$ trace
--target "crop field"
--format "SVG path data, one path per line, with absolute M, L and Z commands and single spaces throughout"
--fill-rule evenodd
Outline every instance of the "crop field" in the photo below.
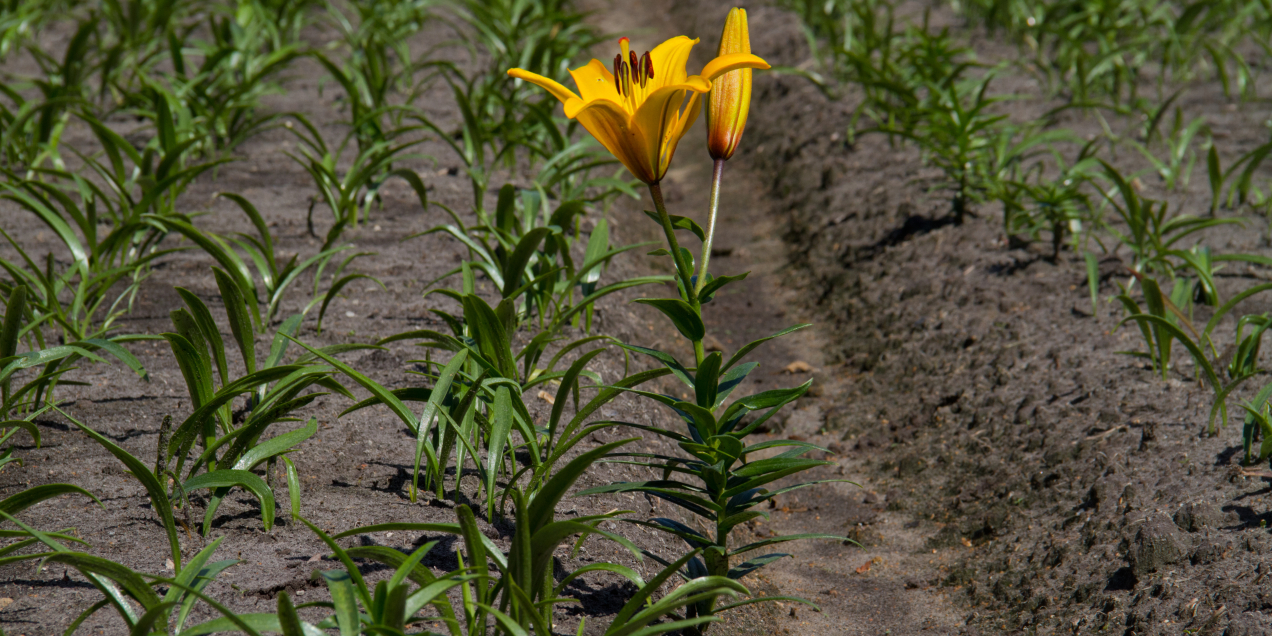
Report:
M 0 0 L 0 634 L 529 635 L 1272 634 L 1272 368 L 1261 342 L 1272 326 L 1272 2 L 1255 0 L 774 0 L 743 7 L 703 0 L 624 3 L 599 0 Z

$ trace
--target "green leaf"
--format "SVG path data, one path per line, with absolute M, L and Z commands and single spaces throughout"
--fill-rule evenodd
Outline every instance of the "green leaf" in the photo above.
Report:
M 369 534 L 379 532 L 399 532 L 397 531 L 432 533 L 440 532 L 462 537 L 463 531 L 459 523 L 426 523 L 394 522 L 354 528 L 334 535 L 332 539 L 338 539 L 359 534 Z M 502 550 L 490 539 L 479 533 L 485 551 L 489 557 L 497 563 L 500 568 L 505 568 L 506 564 Z
M 773 537 L 755 542 L 730 551 L 730 556 L 756 550 L 768 546 L 792 541 L 810 539 L 822 539 L 843 542 L 852 540 L 846 537 L 827 534 L 815 533 L 805 533 Z
M 264 461 L 287 451 L 313 436 L 317 431 L 317 422 L 316 418 L 311 417 L 305 427 L 279 435 L 268 440 L 257 444 L 246 451 L 235 463 L 234 469 L 249 471 Z
M 228 192 L 219 192 L 214 196 L 226 198 L 238 205 L 254 226 L 261 240 L 263 257 L 268 261 L 269 270 L 268 274 L 272 275 L 279 270 L 276 264 L 272 237 L 267 224 L 255 206 L 244 197 L 239 194 Z
M 671 355 L 658 350 L 627 344 L 619 343 L 620 346 L 626 349 L 651 356 L 663 363 L 674 375 L 690 388 L 694 388 L 694 380 L 687 369 L 682 365 Z
M 241 631 L 241 624 L 245 624 L 257 632 L 278 632 L 288 636 L 327 636 L 328 632 L 295 618 L 295 622 L 284 623 L 279 614 L 257 613 L 238 614 L 232 619 L 228 617 L 217 618 L 189 628 L 180 632 L 180 636 L 204 636 L 210 634 Z M 297 624 L 301 631 L 288 632 L 287 629 L 294 629 Z M 295 617 L 294 610 L 289 618 Z M 280 597 L 286 592 L 280 592 Z
M 302 636 L 304 633 L 301 621 L 294 607 L 286 590 L 280 590 L 277 597 L 277 609 L 278 631 L 285 636 Z
M 398 389 L 393 389 L 390 393 L 403 402 L 427 402 L 432 394 L 434 389 L 426 387 L 406 387 Z M 373 396 L 360 401 L 342 411 L 339 415 L 340 418 L 347 414 L 372 406 L 384 403 L 379 398 Z
M 719 374 L 723 355 L 719 352 L 713 352 L 704 358 L 702 363 L 697 370 L 694 387 L 697 406 L 707 409 L 712 409 L 716 406 L 719 384 Z
M 161 334 L 170 344 L 186 383 L 189 394 L 195 408 L 198 409 L 211 400 L 213 395 L 213 390 L 211 372 L 206 355 L 201 355 L 193 343 L 179 334 L 173 333 L 165 333 Z
M 605 444 L 580 455 L 556 472 L 539 490 L 529 507 L 529 516 L 526 520 L 532 532 L 546 525 L 552 518 L 557 505 L 578 478 L 595 462 L 613 450 L 640 438 L 630 438 Z
M 240 486 L 251 492 L 260 501 L 262 518 L 265 532 L 271 530 L 274 522 L 276 510 L 274 498 L 271 490 L 261 478 L 247 470 L 227 469 L 221 469 L 198 475 L 186 481 L 183 486 L 187 492 L 204 488 L 218 488 Z M 210 526 L 210 520 L 205 519 L 205 535 Z
M 767 341 L 787 335 L 794 332 L 811 326 L 811 323 L 805 323 L 784 329 L 770 336 L 758 339 L 749 343 L 741 348 L 723 365 L 722 370 L 728 370 L 743 359 L 746 355 L 759 346 Z
M 169 612 L 177 604 L 173 602 L 164 602 L 149 608 L 132 628 L 130 631 L 131 636 L 148 636 L 157 623 L 161 621 L 166 624 Z
M 741 398 L 732 403 L 719 418 L 722 423 L 720 432 L 725 433 L 733 432 L 744 416 L 753 411 L 769 409 L 769 412 L 746 425 L 746 427 L 734 434 L 740 435 L 752 431 L 774 414 L 780 408 L 804 395 L 812 385 L 813 380 L 811 378 L 803 384 L 796 387 L 769 390 Z
M 585 266 L 589 263 L 596 263 L 581 273 L 580 283 L 586 285 L 593 285 L 598 282 L 601 275 L 600 259 L 609 251 L 610 235 L 607 221 L 600 218 L 592 232 L 585 250 L 584 262 Z M 590 287 L 584 293 L 590 293 Z
M 322 320 L 331 301 L 335 299 L 341 290 L 348 284 L 356 280 L 363 279 L 368 279 L 373 281 L 379 285 L 383 290 L 383 283 L 374 277 L 366 274 L 358 273 L 354 273 L 343 276 L 334 282 L 324 295 L 321 305 L 318 317 L 318 324 L 320 330 Z
M 291 519 L 294 521 L 299 518 L 300 514 L 301 496 L 301 487 L 296 467 L 290 458 L 284 456 L 280 458 L 285 465 L 290 504 Z
M 502 378 L 517 379 L 515 359 L 511 351 L 511 343 L 501 321 L 490 306 L 483 300 L 474 294 L 467 294 L 463 301 L 465 321 L 468 325 L 483 357 L 492 362 Z
M 506 184 L 500 188 L 497 197 L 496 210 L 496 227 L 500 230 L 510 235 L 513 234 L 516 229 L 515 204 L 516 188 L 513 184 Z
M 690 424 L 699 435 L 703 438 L 715 435 L 719 432 L 716 419 L 709 409 L 690 402 L 679 401 L 674 403 L 672 407 L 686 416 L 690 420 Z
M 290 342 L 287 338 L 296 336 L 303 318 L 303 314 L 294 314 L 283 321 L 279 327 L 271 344 L 270 351 L 263 367 L 268 368 L 276 366 L 280 363 Z
M 0 329 L 0 359 L 7 358 L 15 354 L 28 292 L 28 288 L 24 285 L 16 285 L 10 294 L 6 304 L 3 325 Z
M 673 228 L 681 230 L 686 230 L 690 231 L 702 241 L 705 241 L 705 233 L 702 227 L 692 219 L 687 217 L 674 215 L 668 215 Z M 643 212 L 657 223 L 661 224 L 661 220 L 657 213 L 647 210 Z
M 606 572 L 620 576 L 630 581 L 639 589 L 646 584 L 642 576 L 636 570 L 616 563 L 600 562 L 586 565 L 569 572 L 556 586 L 553 591 L 553 596 L 560 596 L 565 588 L 574 580 L 582 575 L 594 572 Z
M 248 309 L 247 298 L 242 289 L 232 277 L 219 268 L 213 267 L 215 278 L 223 300 L 225 304 L 232 334 L 240 349 L 248 374 L 256 372 L 256 361 L 254 345 L 254 331 Z
M 669 298 L 661 299 L 635 299 L 633 302 L 649 305 L 657 309 L 667 316 L 680 333 L 686 338 L 693 342 L 700 342 L 705 336 L 705 327 L 700 316 L 689 303 L 681 299 Z
M 90 492 L 78 486 L 67 484 L 55 483 L 32 487 L 14 494 L 0 501 L 0 512 L 15 515 L 35 504 L 61 496 L 78 493 L 87 496 L 104 509 L 103 504 Z
M 578 385 L 578 378 L 588 363 L 606 349 L 598 348 L 583 354 L 572 364 L 563 376 L 555 397 L 549 419 L 548 431 L 549 444 L 556 442 L 556 431 L 561 417 L 563 413 L 571 391 L 575 393 L 577 407 Z
M 440 490 L 445 468 L 440 462 L 448 462 L 450 458 L 439 458 L 436 454 L 439 449 L 433 449 L 429 444 L 429 433 L 440 415 L 443 402 L 450 393 L 454 380 L 463 368 L 468 356 L 468 350 L 458 351 L 442 370 L 417 421 L 419 425 L 415 428 L 416 440 L 411 495 L 411 500 L 414 501 L 417 493 L 421 461 L 426 449 L 434 472 L 432 477 Z
M 94 574 L 105 577 L 119 584 L 128 594 L 141 603 L 147 611 L 159 605 L 160 599 L 146 582 L 137 573 L 122 565 L 100 557 L 78 552 L 59 552 L 46 557 L 46 562 L 69 565 L 86 574 Z
M 541 242 L 553 232 L 552 228 L 541 227 L 532 230 L 524 235 L 518 242 L 513 252 L 509 257 L 502 270 L 503 278 L 503 286 L 501 291 L 504 298 L 508 298 L 512 292 L 518 288 L 525 268 Z
M 1098 293 L 1100 280 L 1098 259 L 1094 253 L 1086 250 L 1084 257 L 1086 267 L 1088 287 L 1092 305 L 1092 317 L 1098 316 Z
M 337 622 L 341 636 L 358 636 L 361 632 L 361 618 L 358 610 L 357 597 L 349 572 L 342 570 L 328 570 L 320 573 L 327 584 L 331 596 Z
M 70 422 L 101 445 L 124 464 L 131 474 L 142 483 L 148 494 L 152 507 L 159 516 L 169 540 L 172 560 L 176 572 L 181 571 L 181 551 L 176 529 L 176 524 L 172 514 L 172 507 L 167 495 L 166 484 L 162 484 L 144 463 L 111 441 L 63 411 L 54 407 L 60 413 Z
M 756 362 L 749 362 L 733 367 L 720 376 L 717 395 L 713 406 L 719 406 L 745 379 L 760 364 Z
M 743 280 L 749 275 L 749 271 L 739 275 L 711 277 L 703 286 L 699 294 L 700 302 L 706 303 L 713 299 L 715 293 L 728 284 Z
M 684 555 L 679 559 L 662 570 L 626 602 L 613 619 L 610 629 L 606 631 L 606 636 L 616 636 L 615 629 L 628 625 L 632 617 L 638 612 L 645 608 L 646 602 L 650 600 L 653 594 L 657 592 L 670 577 L 674 575 L 692 559 L 698 556 L 701 551 L 696 549 Z
M 310 347 L 298 339 L 288 337 L 295 342 L 340 371 L 362 386 L 386 404 L 395 415 L 413 431 L 417 430 L 418 424 L 413 412 L 387 389 L 339 360 L 321 351 Z
M 197 296 L 182 287 L 174 287 L 175 291 L 180 295 L 198 325 L 204 337 L 210 345 L 215 363 L 223 385 L 229 382 L 225 346 L 219 330 L 206 304 Z
M 510 435 L 513 425 L 512 399 L 510 387 L 501 384 L 496 390 L 495 399 L 492 414 L 492 426 L 487 443 L 486 490 L 487 496 L 488 518 L 494 518 L 494 508 L 495 502 L 494 491 L 496 478 L 501 471 L 504 459 L 504 449 Z

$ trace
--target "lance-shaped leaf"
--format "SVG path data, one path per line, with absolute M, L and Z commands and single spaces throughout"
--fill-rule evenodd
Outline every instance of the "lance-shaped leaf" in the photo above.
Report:
M 741 348 L 723 365 L 722 369 L 727 370 L 731 368 L 757 347 L 770 340 L 784 336 L 794 332 L 811 326 L 811 323 L 806 323 L 793 326 L 782 330 L 772 335 L 752 341 Z
M 687 301 L 676 298 L 664 298 L 662 299 L 635 299 L 633 302 L 649 305 L 657 309 L 669 318 L 678 331 L 686 338 L 693 342 L 700 342 L 705 336 L 705 327 L 700 316 Z
M 464 318 L 478 344 L 478 348 L 482 356 L 493 363 L 497 372 L 504 378 L 517 379 L 515 359 L 511 351 L 511 343 L 502 321 L 485 301 L 473 294 L 464 296 Z

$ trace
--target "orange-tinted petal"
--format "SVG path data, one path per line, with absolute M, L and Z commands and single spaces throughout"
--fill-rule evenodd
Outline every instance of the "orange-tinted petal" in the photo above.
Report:
M 679 142 L 694 124 L 702 109 L 702 100 L 699 93 L 691 92 L 689 98 L 689 102 L 683 113 L 680 114 L 675 124 L 665 133 L 660 154 L 660 170 L 658 175 L 660 180 L 666 174 Z
M 578 99 L 578 96 L 561 84 L 549 78 L 518 68 L 507 70 L 509 76 L 527 81 L 535 84 L 547 90 L 555 97 L 565 104 L 571 98 Z
M 691 106 L 696 105 L 699 92 L 693 84 L 684 84 L 662 87 L 652 93 L 639 107 L 633 119 L 634 127 L 644 139 L 644 144 L 653 150 L 650 159 L 653 171 L 659 181 L 665 173 L 680 137 L 687 128 L 684 124 L 690 115 L 696 119 L 698 110 L 690 109 L 682 114 L 687 94 L 693 96 Z
M 624 107 L 608 100 L 596 100 L 583 105 L 572 114 L 582 125 L 591 134 L 637 178 L 646 183 L 655 183 L 658 179 L 654 158 L 657 154 L 657 144 L 651 145 L 647 135 L 634 126 L 629 115 Z
M 713 159 L 729 159 L 734 153 L 744 132 L 750 105 L 752 81 L 752 69 L 748 67 L 724 72 L 712 79 L 712 88 L 707 109 L 708 115 L 708 150 Z M 721 38 L 718 54 L 719 66 L 723 67 L 733 64 L 736 54 L 751 54 L 745 9 L 734 8 L 729 13 Z

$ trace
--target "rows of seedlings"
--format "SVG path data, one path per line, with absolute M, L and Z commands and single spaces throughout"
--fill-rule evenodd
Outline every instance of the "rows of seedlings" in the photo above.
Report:
M 810 385 L 747 393 L 748 353 L 804 324 L 725 352 L 711 346 L 702 315 L 716 293 L 747 275 L 709 273 L 716 209 L 695 217 L 670 213 L 659 188 L 678 145 L 701 115 L 708 121 L 717 192 L 746 122 L 752 71 L 769 65 L 750 53 L 745 11 L 730 12 L 718 55 L 695 74 L 685 68 L 694 40 L 681 36 L 639 52 L 623 37 L 613 64 L 585 60 L 603 38 L 569 2 L 374 0 L 109 1 L 39 0 L 0 6 L 0 268 L 0 442 L 2 621 L 27 632 L 369 634 L 701 634 L 730 610 L 782 597 L 751 596 L 741 579 L 783 556 L 768 546 L 815 535 L 789 535 L 739 545 L 731 531 L 782 492 L 773 482 L 826 463 L 805 456 L 819 448 L 806 442 L 749 438 Z M 606 212 L 618 196 L 641 196 L 646 187 L 670 275 L 629 275 L 615 257 L 648 244 L 614 245 Z M 667 320 L 654 334 L 623 334 L 614 301 L 635 287 L 673 295 L 638 299 Z M 679 508 L 676 518 L 632 513 L 637 494 Z M 693 344 L 690 359 L 639 345 L 677 339 Z M 678 424 L 663 428 L 645 412 L 657 402 Z M 665 453 L 632 443 L 644 437 L 666 438 Z M 665 378 L 683 385 L 671 396 L 650 389 Z
M 846 1 L 779 3 L 796 15 L 805 40 L 774 63 L 786 74 L 756 85 L 761 100 L 790 110 L 766 118 L 754 157 L 789 216 L 801 291 L 841 342 L 833 353 L 848 389 L 824 422 L 896 489 L 888 508 L 912 511 L 936 550 L 966 551 L 941 577 L 920 583 L 959 591 L 971 633 L 1267 633 L 1266 506 L 1260 504 L 1269 471 L 1269 366 L 1260 346 L 1268 324 L 1268 133 L 1265 125 L 1269 14 L 1266 4 L 1133 1 L 905 3 Z

